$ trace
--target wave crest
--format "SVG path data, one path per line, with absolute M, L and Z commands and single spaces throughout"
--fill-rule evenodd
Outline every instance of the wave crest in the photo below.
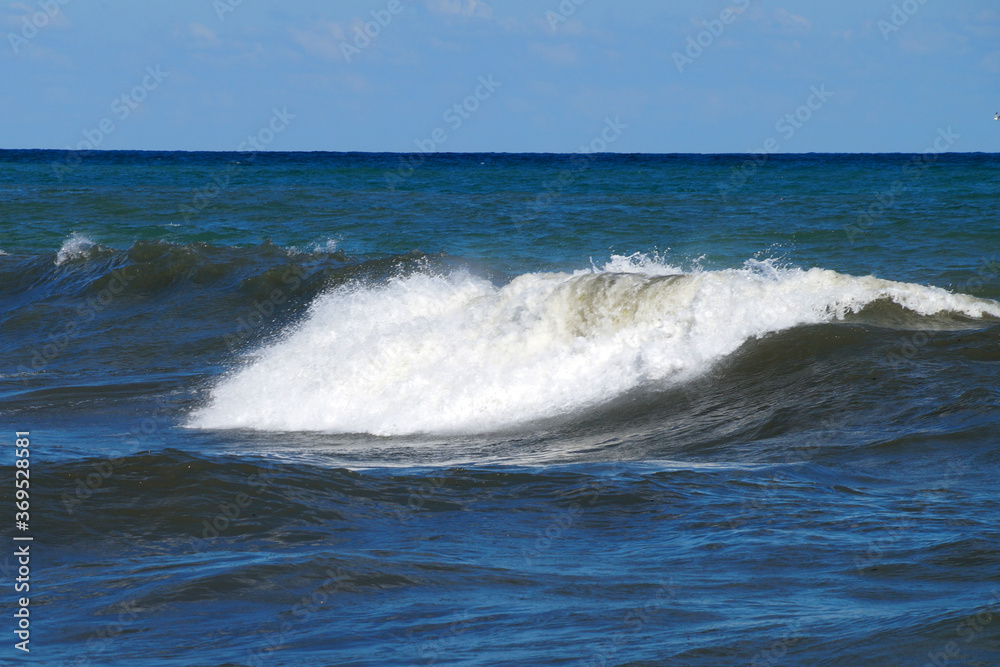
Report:
M 677 382 L 701 373 L 751 339 L 802 325 L 835 321 L 886 298 L 919 316 L 951 311 L 971 318 L 1000 317 L 1000 304 L 931 287 L 842 274 L 824 269 L 779 268 L 769 261 L 748 261 L 741 269 L 684 272 L 663 263 L 615 256 L 605 267 L 571 273 L 533 273 L 522 275 L 501 288 L 463 272 L 446 275 L 413 274 L 382 285 L 341 287 L 318 298 L 304 321 L 274 343 L 255 352 L 244 366 L 214 387 L 209 402 L 191 416 L 190 427 L 371 433 L 377 435 L 473 432 L 498 430 L 599 405 L 645 384 Z
M 75 232 L 64 241 L 56 256 L 55 265 L 60 266 L 71 261 L 83 258 L 89 258 L 94 251 L 100 249 L 100 246 L 84 235 Z

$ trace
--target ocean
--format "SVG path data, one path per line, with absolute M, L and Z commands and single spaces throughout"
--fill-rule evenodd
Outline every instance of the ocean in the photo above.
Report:
M 1000 665 L 1000 155 L 531 155 L 0 151 L 0 421 L 4 429 L 2 663 L 60 665 L 935 665 Z

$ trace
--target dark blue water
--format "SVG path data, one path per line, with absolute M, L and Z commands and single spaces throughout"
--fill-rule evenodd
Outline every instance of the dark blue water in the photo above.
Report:
M 89 153 L 0 150 L 0 416 L 8 445 L 4 489 L 5 663 L 149 665 L 1000 665 L 1000 302 L 999 155 L 776 155 L 759 164 L 746 156 Z M 30 432 L 30 526 L 19 531 L 14 517 L 15 431 Z M 15 649 L 18 597 L 30 596 L 30 653 Z M 16 550 L 30 535 L 30 591 L 15 593 Z

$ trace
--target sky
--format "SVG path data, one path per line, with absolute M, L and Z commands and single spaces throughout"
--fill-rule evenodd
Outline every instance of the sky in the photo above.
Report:
M 149 0 L 142 2 L 119 0 L 0 0 L 0 148 L 187 150 L 575 152 L 593 150 L 633 153 L 859 152 L 923 152 L 936 147 L 959 152 L 1000 152 L 1000 38 L 1000 4 L 995 0 L 703 0 L 334 0 Z

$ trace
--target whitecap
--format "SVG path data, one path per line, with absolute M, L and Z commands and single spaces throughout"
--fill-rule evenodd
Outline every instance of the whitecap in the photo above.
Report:
M 94 242 L 81 234 L 74 232 L 69 238 L 64 241 L 56 256 L 55 265 L 60 266 L 68 261 L 86 256 L 89 251 L 97 245 Z
M 829 270 L 778 267 L 771 261 L 748 260 L 741 269 L 681 271 L 678 267 L 639 255 L 612 258 L 606 265 L 572 273 L 527 273 L 500 287 L 462 271 L 448 275 L 409 275 L 382 285 L 340 287 L 316 299 L 304 321 L 251 355 L 241 369 L 224 378 L 212 391 L 209 402 L 190 417 L 190 427 L 405 435 L 490 432 L 599 405 L 643 385 L 677 383 L 702 373 L 749 340 L 802 325 L 832 322 L 884 298 L 923 316 L 948 311 L 972 317 L 1000 316 L 1000 303 L 922 285 L 846 275 Z

